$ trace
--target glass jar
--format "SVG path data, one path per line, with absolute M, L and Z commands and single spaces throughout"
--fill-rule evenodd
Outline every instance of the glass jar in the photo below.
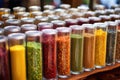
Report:
M 66 27 L 61 27 L 57 28 L 58 33 L 57 44 L 57 65 L 58 73 L 58 77 L 63 78 L 68 78 L 66 77 L 70 76 L 70 37 L 71 29 Z
M 5 21 L 5 25 L 8 26 L 12 26 L 10 25 L 14 26 L 12 25 L 16 26 L 20 26 L 21 25 L 21 21 L 17 19 L 9 19 Z
M 4 14 L 10 14 L 10 11 L 12 11 L 8 8 L 0 8 L 0 19 L 1 21 L 1 16 Z
M 3 21 L 0 21 L 0 28 L 4 28 L 4 24 L 5 25 Z
M 84 71 L 83 66 L 83 48 L 84 34 L 84 28 L 81 26 L 77 25 L 73 25 L 69 27 L 72 29 L 71 38 L 71 73 L 74 74 L 79 74 L 83 72 Z
M 26 8 L 25 7 L 17 6 L 18 7 L 14 7 L 13 10 L 14 15 L 15 15 L 19 12 L 25 12 L 26 10 Z
M 120 15 L 112 14 L 110 15 L 109 15 L 111 19 L 111 21 L 120 20 Z
M 27 31 L 30 31 L 37 30 L 37 26 L 34 24 L 23 24 L 21 27 L 21 32 L 24 33 Z
M 11 14 L 5 14 L 1 16 L 3 22 L 4 21 L 5 23 L 6 20 L 11 19 L 15 19 L 15 15 Z
M 85 24 L 81 25 L 85 28 L 84 41 L 84 52 L 83 50 L 84 53 L 83 58 L 83 62 L 84 70 L 87 71 L 92 71 L 95 67 L 95 27 L 91 24 Z
M 77 18 L 78 22 L 78 25 L 86 24 L 89 23 L 89 19 L 87 18 Z
M 107 28 L 108 26 L 104 23 L 95 23 L 94 26 L 96 27 L 95 36 L 96 40 L 95 38 L 95 67 L 97 68 L 101 68 L 105 67 L 106 63 L 106 52 L 107 38 Z
M 24 24 L 34 24 L 35 23 L 35 19 L 33 18 L 25 17 L 27 18 L 21 18 L 21 23 Z
M 71 17 L 72 19 L 76 19 L 79 18 L 84 17 L 84 14 L 79 12 L 75 12 L 71 14 L 72 16 Z
M 2 28 L 0 28 L 0 35 L 4 35 L 4 29 Z
M 101 18 L 101 22 L 111 21 L 111 20 L 110 16 L 102 15 L 98 17 Z
M 69 14 L 73 14 L 74 12 L 78 12 L 78 9 L 76 8 L 68 8 L 70 9 L 66 10 L 66 13 Z
M 56 80 L 57 76 L 57 62 L 56 58 L 57 56 L 56 52 L 57 46 L 56 41 L 57 43 L 57 31 L 53 29 L 46 29 L 41 31 L 43 32 L 42 36 L 42 45 L 43 59 L 43 77 L 47 80 Z
M 37 25 L 42 22 L 48 22 L 49 20 L 49 18 L 44 16 L 37 16 L 35 17 L 36 21 L 35 19 L 35 24 Z
M 50 22 L 53 24 L 53 29 L 55 29 L 59 27 L 65 27 L 65 21 L 59 20 L 55 20 Z
M 40 31 L 44 29 L 53 29 L 53 24 L 51 23 L 46 22 L 42 22 L 38 24 L 38 30 Z
M 35 12 L 31 12 L 31 17 L 34 18 L 37 16 L 41 16 L 42 14 L 42 12 L 38 11 L 33 11 Z
M 89 9 L 89 7 L 87 6 L 78 6 L 77 8 L 79 12 L 87 12 Z
M 0 79 L 3 80 L 10 80 L 10 75 L 9 62 L 9 58 L 8 49 L 7 38 L 4 36 L 0 36 Z
M 42 52 L 41 37 L 42 33 L 39 31 L 28 31 L 24 34 L 26 34 L 26 39 L 27 43 L 26 50 L 27 51 L 26 54 L 27 62 L 26 60 L 27 64 L 27 79 L 30 80 L 42 80 Z
M 30 13 L 28 12 L 20 12 L 16 13 L 16 16 L 14 16 L 18 19 L 26 18 L 30 17 Z
M 107 50 L 106 54 L 107 52 L 106 57 L 106 65 L 114 65 L 115 63 L 115 54 L 116 46 L 116 42 L 117 34 L 116 36 L 117 32 L 117 24 L 114 22 L 106 22 L 108 25 L 108 30 L 107 35 L 108 33 L 107 38 Z
M 60 20 L 63 20 L 64 22 L 64 20 L 72 18 L 72 15 L 70 14 L 64 13 L 60 15 Z
M 42 16 L 46 16 L 47 17 L 49 15 L 51 15 L 55 12 L 51 10 L 44 10 L 42 14 Z
M 114 14 L 115 13 L 114 9 L 105 9 L 106 16 L 107 15 Z
M 89 17 L 89 23 L 92 24 L 99 22 L 101 22 L 101 18 L 97 17 Z
M 95 12 L 95 16 L 98 17 L 101 15 L 105 15 L 105 11 L 103 10 L 96 10 Z
M 77 25 L 78 22 L 77 19 L 67 19 L 65 20 L 66 24 L 66 27 L 68 27 L 72 25 Z
M 120 12 L 120 8 L 115 8 L 115 14 L 119 14 Z
M 61 3 L 60 8 L 68 10 L 70 7 L 71 9 L 71 5 L 69 4 L 62 4 Z
M 44 10 L 54 10 L 55 8 L 55 6 L 53 5 L 45 5 L 44 8 Z
M 65 11 L 64 9 L 55 9 L 54 11 L 54 15 L 58 15 L 58 16 L 66 12 Z
M 30 6 L 29 9 L 30 12 L 39 11 L 40 11 L 41 8 L 38 6 Z
M 22 29 L 18 26 L 6 26 L 4 29 L 4 35 L 7 36 L 12 33 L 19 33 L 21 30 Z
M 25 51 L 26 53 L 25 46 L 25 34 L 19 33 L 13 33 L 9 35 L 8 34 L 9 46 L 10 55 L 10 59 L 11 63 L 10 61 L 11 67 L 11 74 L 12 80 L 27 80 L 26 77 L 26 56 Z
M 94 17 L 95 16 L 95 12 L 91 11 L 86 12 L 84 13 L 85 17 L 84 15 L 85 18 Z
M 60 16 L 54 15 L 49 15 L 48 18 L 49 18 L 49 22 L 53 21 L 54 20 L 59 20 L 60 18 Z

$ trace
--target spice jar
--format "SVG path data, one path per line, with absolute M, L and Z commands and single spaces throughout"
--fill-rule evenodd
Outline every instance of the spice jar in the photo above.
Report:
M 58 16 L 66 12 L 65 11 L 64 9 L 55 9 L 54 11 L 54 15 L 58 15 Z
M 15 26 L 20 26 L 21 25 L 21 21 L 17 19 L 9 19 L 5 21 L 5 25 L 8 26 L 14 25 Z
M 57 28 L 58 33 L 57 44 L 57 65 L 58 73 L 58 77 L 63 78 L 68 78 L 66 77 L 70 76 L 70 37 L 71 29 L 66 27 L 61 27 Z
M 107 25 L 104 23 L 95 23 L 94 26 L 96 27 L 95 36 L 96 40 L 95 38 L 95 67 L 97 68 L 101 68 L 105 67 L 106 63 L 106 52 L 107 38 Z
M 70 14 L 64 13 L 60 15 L 60 20 L 63 20 L 64 22 L 64 20 L 72 18 L 72 15 Z
M 4 21 L 5 23 L 6 20 L 11 19 L 15 19 L 15 15 L 11 14 L 5 14 L 1 16 L 3 22 Z
M 78 22 L 77 19 L 67 19 L 65 20 L 66 24 L 66 27 L 68 27 L 72 25 L 77 25 Z
M 2 28 L 0 28 L 0 35 L 4 35 L 4 29 Z
M 49 22 L 53 21 L 54 20 L 59 20 L 60 17 L 56 15 L 49 15 L 48 18 L 49 18 Z
M 89 23 L 89 19 L 87 18 L 77 18 L 78 22 L 78 25 L 86 24 Z
M 33 18 L 28 18 L 30 17 L 26 18 L 22 18 L 21 21 L 22 24 L 34 24 L 35 23 L 35 19 Z
M 25 17 L 30 17 L 30 13 L 28 12 L 20 12 L 16 13 L 16 16 L 14 16 L 18 19 L 27 18 Z
M 4 24 L 5 25 L 3 21 L 0 21 L 0 28 L 4 28 Z
M 96 10 L 95 12 L 95 16 L 98 17 L 101 15 L 105 15 L 105 11 L 103 10 Z
M 10 59 L 11 63 L 10 61 L 11 67 L 11 74 L 12 80 L 27 80 L 26 77 L 26 56 L 25 51 L 26 53 L 25 46 L 25 34 L 19 33 L 13 33 L 9 35 L 8 34 L 9 46 L 10 55 Z
M 77 8 L 79 12 L 86 12 L 90 9 L 86 6 L 78 6 Z
M 12 11 L 8 8 L 0 8 L 0 19 L 1 21 L 1 16 L 4 14 L 10 14 L 10 11 Z
M 26 60 L 27 64 L 27 79 L 30 80 L 42 80 L 42 51 L 41 38 L 41 34 L 43 34 L 39 31 L 28 31 L 25 33 L 26 35 L 27 44 L 26 49 L 27 53 L 26 54 L 27 62 Z
M 51 23 L 46 22 L 42 22 L 38 24 L 38 30 L 40 31 L 44 29 L 53 29 L 53 24 Z
M 117 35 L 116 37 L 117 31 L 117 24 L 114 22 L 106 22 L 108 25 L 107 39 L 107 46 L 106 59 L 106 65 L 111 65 L 115 64 L 115 55 L 116 45 L 116 41 Z
M 35 12 L 31 12 L 31 17 L 34 18 L 37 16 L 41 16 L 42 14 L 42 12 L 38 11 L 33 11 Z
M 55 8 L 55 6 L 53 5 L 45 5 L 44 8 L 44 10 L 54 10 Z
M 30 31 L 37 30 L 37 26 L 34 24 L 23 24 L 21 27 L 21 32 L 24 33 L 27 31 Z
M 114 12 L 114 9 L 105 9 L 106 16 L 107 15 L 114 14 L 115 10 Z
M 4 36 L 0 36 L 0 79 L 3 80 L 10 80 L 10 75 L 9 62 L 9 58 L 8 49 L 7 38 Z
M 26 10 L 26 8 L 25 7 L 17 6 L 18 7 L 14 7 L 13 10 L 14 15 L 15 15 L 19 12 L 25 12 Z
M 22 29 L 18 26 L 6 26 L 4 29 L 4 35 L 7 36 L 12 33 L 19 33 L 21 30 Z
M 116 59 L 116 62 L 120 63 L 120 46 L 119 48 L 120 44 L 120 20 L 118 20 L 114 21 L 118 24 L 117 31 L 117 35 L 116 48 L 116 57 L 115 55 Z
M 85 18 L 94 17 L 95 16 L 95 12 L 91 11 L 87 11 L 89 12 L 85 12 L 84 15 Z
M 42 14 L 42 16 L 46 16 L 47 17 L 49 15 L 51 15 L 55 12 L 51 10 L 44 10 Z
M 109 15 L 111 19 L 111 21 L 119 20 L 120 19 L 120 15 L 112 14 L 110 15 Z
M 70 8 L 65 12 L 68 14 L 73 14 L 74 12 L 78 12 L 78 9 L 76 8 Z
M 84 68 L 83 70 L 83 48 L 84 34 L 84 28 L 81 26 L 77 25 L 73 25 L 69 27 L 72 29 L 71 38 L 71 73 L 74 74 L 78 74 L 82 72 L 83 72 Z
M 53 29 L 46 29 L 41 31 L 43 32 L 42 36 L 42 45 L 43 59 L 43 77 L 48 80 L 56 80 L 57 74 L 57 63 L 56 60 L 57 62 L 56 57 L 57 57 L 56 50 L 57 46 L 56 48 L 57 35 L 57 31 Z
M 79 12 L 75 12 L 70 15 L 72 15 L 71 18 L 74 19 L 80 18 L 84 16 L 84 14 Z
M 39 11 L 40 11 L 41 8 L 38 6 L 30 6 L 29 9 L 30 12 Z
M 111 21 L 111 20 L 110 16 L 102 15 L 98 17 L 101 18 L 101 22 Z
M 59 20 L 55 20 L 50 22 L 53 24 L 53 29 L 55 29 L 59 27 L 65 27 L 65 21 Z
M 62 4 L 61 3 L 60 8 L 68 10 L 71 6 L 70 4 Z
M 115 8 L 115 14 L 119 14 L 120 12 L 120 8 Z
M 89 17 L 89 23 L 92 24 L 99 22 L 101 22 L 101 18 L 97 17 Z
M 95 27 L 91 24 L 84 24 L 82 25 L 85 29 L 84 40 L 84 52 L 83 50 L 84 53 L 83 58 L 83 62 L 84 70 L 86 71 L 90 71 L 94 69 L 95 67 Z

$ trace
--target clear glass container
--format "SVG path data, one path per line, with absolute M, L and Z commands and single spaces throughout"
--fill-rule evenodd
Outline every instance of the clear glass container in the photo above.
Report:
M 84 15 L 85 18 L 94 17 L 95 16 L 95 12 L 91 11 L 87 11 L 89 12 L 85 12 Z
M 5 23 L 6 20 L 11 19 L 15 19 L 15 15 L 11 14 L 5 14 L 1 16 L 3 22 L 4 21 Z
M 79 12 L 75 12 L 71 14 L 72 16 L 71 17 L 72 19 L 76 19 L 79 18 L 84 17 L 84 14 Z
M 5 25 L 8 26 L 12 26 L 10 25 L 15 26 L 20 26 L 21 25 L 21 21 L 17 19 L 9 19 L 5 21 Z
M 16 13 L 16 16 L 14 16 L 18 19 L 29 17 L 30 17 L 30 13 L 28 12 L 20 12 Z
M 35 24 L 37 25 L 42 22 L 48 22 L 49 20 L 49 18 L 45 16 L 37 16 L 35 17 L 36 21 L 35 19 Z
M 33 18 L 28 18 L 30 17 L 26 18 L 21 18 L 21 24 L 34 24 L 35 23 L 35 19 Z
M 39 11 L 40 11 L 41 7 L 40 9 L 40 6 L 30 6 L 29 9 L 30 12 Z
M 21 32 L 24 33 L 27 31 L 30 31 L 37 30 L 37 26 L 34 24 L 23 24 L 21 27 Z
M 73 25 L 69 27 L 72 29 L 71 36 L 71 73 L 74 74 L 79 74 L 83 72 L 84 71 L 83 66 L 83 50 L 84 36 L 84 28 L 81 26 L 77 25 Z
M 48 18 L 49 18 L 49 22 L 53 21 L 54 20 L 59 20 L 60 18 L 60 16 L 54 15 L 49 15 Z
M 112 14 L 110 15 L 109 15 L 111 19 L 111 21 L 120 20 L 120 15 Z
M 50 15 L 54 14 L 54 11 L 50 10 L 44 10 L 42 16 L 46 16 L 46 18 L 49 14 Z
M 42 12 L 38 11 L 33 11 L 35 12 L 31 12 L 31 17 L 34 18 L 37 16 L 41 16 L 42 14 Z
M 101 22 L 101 18 L 97 17 L 89 17 L 89 23 L 92 24 L 99 22 Z
M 44 8 L 44 10 L 54 10 L 55 8 L 55 6 L 53 5 L 45 5 Z
M 13 10 L 14 15 L 15 15 L 19 12 L 25 12 L 26 10 L 26 8 L 25 7 L 17 6 L 18 7 L 14 7 Z
M 70 7 L 71 9 L 71 5 L 69 4 L 62 4 L 61 3 L 60 8 L 68 10 Z
M 2 28 L 0 28 L 0 35 L 4 35 L 4 29 Z
M 58 15 L 58 16 L 66 12 L 65 11 L 64 9 L 55 9 L 54 11 L 54 15 Z
M 83 50 L 84 53 L 83 58 L 83 62 L 84 70 L 87 71 L 92 71 L 95 67 L 95 27 L 91 24 L 85 24 L 81 25 L 85 28 L 84 41 L 84 52 Z
M 0 36 L 0 79 L 3 80 L 10 80 L 10 75 L 9 62 L 9 56 L 8 49 L 7 38 L 4 36 Z
M 60 15 L 60 20 L 63 20 L 64 22 L 64 20 L 72 18 L 72 15 L 70 14 L 64 13 Z
M 86 24 L 89 23 L 89 19 L 87 18 L 77 18 L 78 22 L 78 25 Z
M 39 31 L 28 31 L 24 34 L 26 34 L 26 42 L 27 40 L 26 44 L 27 42 L 26 49 L 27 52 L 26 53 L 27 62 L 26 60 L 27 64 L 27 79 L 30 80 L 42 80 L 42 50 L 41 37 L 42 33 Z
M 57 59 L 56 61 L 57 57 L 56 51 L 57 49 L 57 43 L 56 45 L 57 39 L 57 31 L 53 29 L 44 29 L 46 30 L 42 30 L 42 34 L 43 32 L 42 37 L 42 45 L 43 59 L 43 76 L 45 80 L 58 80 L 56 79 L 57 77 Z
M 56 29 L 58 31 L 57 46 L 57 65 L 58 73 L 58 77 L 62 78 L 66 78 L 70 76 L 70 47 L 71 43 L 70 45 L 71 41 L 70 37 L 71 31 L 71 29 L 66 27 L 60 27 Z
M 50 22 L 53 24 L 53 29 L 55 29 L 59 27 L 65 27 L 65 21 L 59 20 L 55 20 Z
M 101 18 L 101 22 L 111 21 L 111 20 L 110 16 L 105 15 L 102 15 L 98 17 Z
M 77 19 L 67 19 L 65 20 L 66 24 L 66 27 L 68 27 L 72 25 L 77 25 L 78 21 Z
M 10 58 L 11 64 L 10 62 L 11 66 L 11 76 L 12 80 L 27 80 L 26 75 L 26 56 L 25 43 L 26 45 L 25 40 L 25 34 L 19 33 L 13 33 L 9 35 L 8 36 L 9 44 Z

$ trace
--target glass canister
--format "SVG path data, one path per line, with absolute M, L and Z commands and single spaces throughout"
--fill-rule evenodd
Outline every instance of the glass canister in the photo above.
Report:
M 101 18 L 101 22 L 111 21 L 111 20 L 110 16 L 102 15 L 98 17 Z
M 40 11 L 41 8 L 38 6 L 30 6 L 29 9 L 30 12 L 39 11 Z
M 84 52 L 83 50 L 84 53 L 83 58 L 83 62 L 84 70 L 86 71 L 90 71 L 94 69 L 95 67 L 95 27 L 91 24 L 84 24 L 82 25 L 85 29 L 84 40 Z
M 26 45 L 25 40 L 25 34 L 19 33 L 13 33 L 9 35 L 8 34 L 9 46 L 10 55 L 10 59 L 11 63 L 10 61 L 11 67 L 11 74 L 12 80 L 27 80 L 26 77 L 26 55 L 25 51 L 26 53 L 25 47 L 25 43 Z
M 13 10 L 14 15 L 15 15 L 19 12 L 25 12 L 26 10 L 26 8 L 25 7 L 17 6 L 18 7 L 14 7 Z
M 78 22 L 78 25 L 86 24 L 89 23 L 89 19 L 87 18 L 77 18 Z
M 117 35 L 116 48 L 116 62 L 120 63 L 120 20 L 118 20 L 114 21 L 118 24 L 117 31 Z
M 21 27 L 21 32 L 24 33 L 27 31 L 30 31 L 37 30 L 37 26 L 34 24 L 23 24 Z
M 112 14 L 110 15 L 109 15 L 111 19 L 111 21 L 120 20 L 120 15 Z
M 24 34 L 26 34 L 26 39 L 27 43 L 26 50 L 27 51 L 26 55 L 27 61 L 26 60 L 27 64 L 27 79 L 30 80 L 42 80 L 42 52 L 41 37 L 42 33 L 39 31 L 28 31 Z
M 99 22 L 101 22 L 101 18 L 97 17 L 89 17 L 89 23 L 92 24 Z
M 46 22 L 42 22 L 38 24 L 38 30 L 40 31 L 44 29 L 53 29 L 53 24 L 51 23 Z
M 70 39 L 71 29 L 66 27 L 58 27 L 60 28 L 56 28 L 58 32 L 57 45 L 57 65 L 58 73 L 58 77 L 63 78 L 68 78 L 66 77 L 70 76 L 70 42 L 71 44 Z
M 42 34 L 43 32 L 42 37 L 42 45 L 43 59 L 43 76 L 45 80 L 56 80 L 57 76 L 57 61 L 56 63 L 57 59 L 56 61 L 57 53 L 56 55 L 57 43 L 56 45 L 57 39 L 57 31 L 53 29 L 44 29 L 46 30 L 42 30 Z
M 83 43 L 84 39 L 84 28 L 81 26 L 77 25 L 73 25 L 69 27 L 72 29 L 71 36 L 71 73 L 74 74 L 79 74 L 83 72 L 84 71 L 83 66 L 83 45 L 84 41 Z
M 50 22 L 53 24 L 53 29 L 55 29 L 59 27 L 65 27 L 65 21 L 59 20 L 55 20 Z
M 72 25 L 77 25 L 78 22 L 77 19 L 67 19 L 65 20 L 66 24 L 66 27 L 68 27 Z
M 35 19 L 33 18 L 25 17 L 27 18 L 21 18 L 21 24 L 34 24 L 35 23 Z
M 14 25 L 15 26 L 20 26 L 21 25 L 21 21 L 17 19 L 9 19 L 5 21 L 5 25 L 8 26 Z
M 5 14 L 1 16 L 3 22 L 4 21 L 5 23 L 6 20 L 11 19 L 15 19 L 15 15 L 11 14 Z
M 9 62 L 9 58 L 8 49 L 7 38 L 4 36 L 0 36 L 0 79 L 3 80 L 10 80 L 10 75 Z
M 4 29 L 2 28 L 0 28 L 0 35 L 4 35 Z
M 6 26 L 4 29 L 4 35 L 7 36 L 12 33 L 19 33 L 21 30 L 22 29 L 18 26 Z
M 107 38 L 107 46 L 106 59 L 106 65 L 114 65 L 115 63 L 115 57 L 116 45 L 117 31 L 117 23 L 113 22 L 106 22 L 108 25 Z
M 104 23 L 95 23 L 94 26 L 96 27 L 95 36 L 96 40 L 95 38 L 95 67 L 98 68 L 102 68 L 106 66 L 106 52 L 107 38 L 107 28 L 108 26 Z

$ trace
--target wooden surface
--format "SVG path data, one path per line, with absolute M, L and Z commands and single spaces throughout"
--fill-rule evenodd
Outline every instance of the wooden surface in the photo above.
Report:
M 114 64 L 116 65 L 111 66 L 107 66 L 101 69 L 96 69 L 90 72 L 84 72 L 78 75 L 72 75 L 68 78 L 64 79 L 58 79 L 61 80 L 79 80 L 77 79 L 81 80 L 84 79 L 84 78 L 97 73 L 104 72 L 115 69 L 116 68 L 120 67 L 120 64 L 118 63 Z

